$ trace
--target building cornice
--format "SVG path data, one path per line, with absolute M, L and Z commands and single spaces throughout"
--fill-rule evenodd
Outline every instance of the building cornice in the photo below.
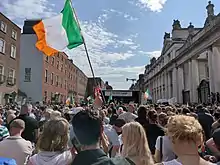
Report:
M 177 67 L 186 61 L 192 58 L 193 58 L 193 56 L 197 55 L 203 51 L 208 47 L 209 47 L 218 40 L 220 39 L 220 35 L 217 33 L 216 32 L 218 29 L 220 34 L 220 15 L 217 16 L 215 20 L 214 19 L 210 25 L 205 27 L 193 37 L 190 45 L 184 44 L 177 52 L 177 56 L 166 64 L 166 65 L 159 70 L 154 76 L 150 77 L 151 78 L 146 81 L 149 81 L 166 69 L 169 70 L 168 68 L 172 68 L 177 66 Z M 178 60 L 182 58 L 182 57 L 186 57 L 184 59 L 179 62 Z M 185 56 L 187 53 L 191 53 L 191 55 Z M 211 42 L 207 42 L 207 41 L 208 39 L 210 39 L 210 41 Z M 210 34 L 214 34 L 214 38 L 213 35 Z M 199 44 L 200 46 L 200 47 L 198 46 Z M 197 49 L 194 48 L 197 47 Z

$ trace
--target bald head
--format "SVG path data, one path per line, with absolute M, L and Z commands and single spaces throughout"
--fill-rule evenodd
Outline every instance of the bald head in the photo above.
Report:
M 16 115 L 14 114 L 9 114 L 7 117 L 7 123 L 9 124 L 12 120 L 16 118 Z
M 29 114 L 32 110 L 32 105 L 30 104 L 24 104 L 26 105 L 22 105 L 21 108 L 20 114 L 24 115 L 25 114 Z

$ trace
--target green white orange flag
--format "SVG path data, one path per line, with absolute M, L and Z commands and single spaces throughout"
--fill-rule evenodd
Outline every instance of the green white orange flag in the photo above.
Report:
M 71 4 L 71 0 L 66 0 L 65 5 L 63 9 L 59 15 L 46 19 L 43 20 L 34 26 L 33 28 L 37 36 L 38 40 L 36 44 L 36 47 L 46 55 L 51 56 L 58 52 L 64 51 L 65 48 L 71 49 L 83 44 L 83 39 L 80 30 L 80 28 L 77 21 Z
M 144 94 L 144 99 L 146 100 L 150 97 L 149 90 L 147 89 Z

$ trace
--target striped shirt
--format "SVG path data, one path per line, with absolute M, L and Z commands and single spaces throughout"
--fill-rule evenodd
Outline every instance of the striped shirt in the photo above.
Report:
M 1 125 L 0 128 L 0 141 L 1 141 L 5 138 L 9 136 L 9 132 L 7 128 L 7 127 Z

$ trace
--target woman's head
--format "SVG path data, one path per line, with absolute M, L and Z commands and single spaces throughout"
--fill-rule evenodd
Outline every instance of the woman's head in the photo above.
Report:
M 137 122 L 132 122 L 125 124 L 122 128 L 122 134 L 123 148 L 122 155 L 125 157 L 135 156 L 136 157 L 140 160 L 143 165 L 148 164 L 145 162 L 151 162 L 151 154 L 149 148 L 148 143 L 145 132 L 144 128 Z
M 171 116 L 168 121 L 167 128 L 167 133 L 168 135 L 171 139 L 173 144 L 174 150 L 178 150 L 180 146 L 184 144 L 188 144 L 196 149 L 199 146 L 203 143 L 203 131 L 202 127 L 198 121 L 194 117 L 182 115 L 177 115 L 175 116 Z
M 64 151 L 67 146 L 69 129 L 69 125 L 66 119 L 62 118 L 57 118 L 49 120 L 47 123 L 45 123 L 42 134 L 40 135 L 37 146 L 39 150 L 46 151 Z
M 158 121 L 161 126 L 165 127 L 168 121 L 168 117 L 169 118 L 167 114 L 162 112 L 162 114 L 161 112 L 158 116 Z
M 140 106 L 138 109 L 137 113 L 139 118 L 143 118 L 146 119 L 147 115 L 147 113 L 148 109 L 144 106 Z
M 148 117 L 151 122 L 157 122 L 157 112 L 154 110 L 152 110 L 148 112 Z

